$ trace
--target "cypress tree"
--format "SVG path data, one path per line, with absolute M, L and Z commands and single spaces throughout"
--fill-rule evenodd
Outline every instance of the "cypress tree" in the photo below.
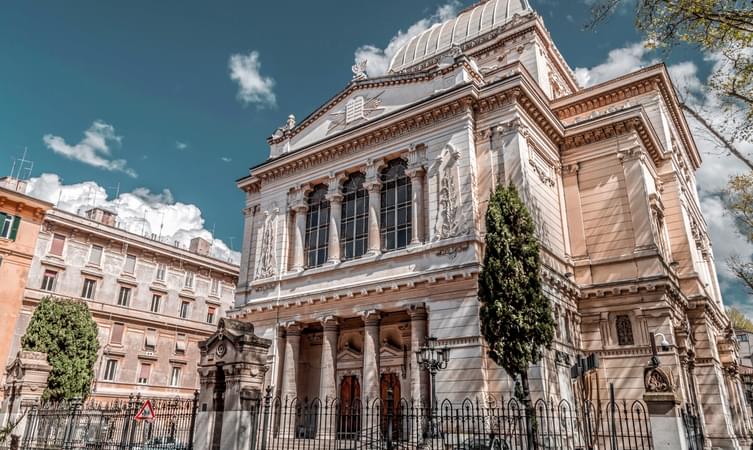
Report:
M 520 378 L 529 425 L 533 419 L 529 391 L 527 370 L 530 364 L 538 362 L 542 358 L 544 349 L 549 348 L 553 340 L 555 325 L 549 300 L 543 294 L 540 276 L 540 252 L 533 219 L 514 186 L 499 186 L 491 196 L 486 214 L 486 242 L 483 268 L 479 276 L 479 290 L 481 330 L 489 348 L 489 357 L 500 366 L 514 379 Z
M 42 399 L 55 401 L 69 400 L 75 397 L 85 397 L 89 394 L 94 374 L 93 368 L 95 363 L 99 346 L 97 326 L 91 315 L 86 303 L 77 300 L 52 297 L 44 297 L 36 309 L 21 341 L 22 349 L 47 353 L 48 361 L 52 367 Z

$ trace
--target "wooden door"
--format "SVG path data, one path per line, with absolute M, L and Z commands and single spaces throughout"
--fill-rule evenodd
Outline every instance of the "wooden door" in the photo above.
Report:
M 341 382 L 340 391 L 338 430 L 338 435 L 344 438 L 360 431 L 360 422 L 361 398 L 360 384 L 356 376 L 345 376 Z

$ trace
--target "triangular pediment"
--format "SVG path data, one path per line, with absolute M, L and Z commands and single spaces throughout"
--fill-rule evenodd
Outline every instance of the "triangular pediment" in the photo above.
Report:
M 268 141 L 272 147 L 270 156 L 275 157 L 300 149 L 358 127 L 425 100 L 438 93 L 469 81 L 465 66 L 458 65 L 428 73 L 424 72 L 408 75 L 393 75 L 351 82 L 346 88 L 300 122 L 296 123 L 292 117 L 288 124 L 275 131 Z
M 380 357 L 392 358 L 396 357 L 403 358 L 403 350 L 392 344 L 388 342 L 383 342 L 380 348 Z
M 356 349 L 346 344 L 342 350 L 337 354 L 338 361 L 361 361 L 362 357 L 362 353 Z

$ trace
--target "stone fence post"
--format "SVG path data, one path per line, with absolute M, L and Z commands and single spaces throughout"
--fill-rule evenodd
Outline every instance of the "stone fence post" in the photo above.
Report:
M 687 437 L 683 421 L 680 401 L 674 391 L 670 376 L 656 365 L 646 368 L 644 378 L 646 391 L 643 397 L 648 411 L 654 450 L 688 450 Z
M 13 435 L 17 438 L 23 435 L 26 425 L 26 415 L 33 405 L 39 404 L 42 395 L 47 385 L 47 380 L 52 367 L 48 362 L 46 353 L 26 351 L 19 351 L 15 359 L 6 367 L 6 378 L 4 388 L 4 399 L 0 408 L 2 421 L 0 425 L 4 428 L 12 428 L 10 440 L 13 441 Z

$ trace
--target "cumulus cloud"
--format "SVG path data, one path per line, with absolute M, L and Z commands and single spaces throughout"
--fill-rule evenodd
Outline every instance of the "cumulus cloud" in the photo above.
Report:
M 176 141 L 175 145 L 178 150 L 184 150 L 188 148 L 188 144 L 184 142 L 180 141 Z
M 237 95 L 238 100 L 245 105 L 254 104 L 258 107 L 272 107 L 276 106 L 276 97 L 273 91 L 275 81 L 270 77 L 262 76 L 260 72 L 261 66 L 259 59 L 260 54 L 256 51 L 252 51 L 247 54 L 235 54 L 231 55 L 229 60 L 230 78 L 238 83 L 239 89 Z
M 646 66 L 656 63 L 656 60 L 647 60 L 646 57 L 650 51 L 646 47 L 644 42 L 640 42 L 627 45 L 626 47 L 614 49 L 609 52 L 606 61 L 591 68 L 585 68 L 579 67 L 575 69 L 575 78 L 582 87 L 586 87 L 603 82 L 634 71 Z
M 206 229 L 201 210 L 196 205 L 176 202 L 170 190 L 166 189 L 161 192 L 153 192 L 145 188 L 137 188 L 130 192 L 121 193 L 115 198 L 109 198 L 106 188 L 92 181 L 65 185 L 57 174 L 45 173 L 29 180 L 28 194 L 55 204 L 59 209 L 81 215 L 89 208 L 96 206 L 116 211 L 118 215 L 118 227 L 127 231 L 162 241 L 169 244 L 187 248 L 191 239 L 201 237 L 212 243 L 211 256 L 239 264 L 241 254 L 231 249 L 221 240 L 214 238 L 211 232 Z
M 127 167 L 127 161 L 123 159 L 113 159 L 112 154 L 112 145 L 121 145 L 122 137 L 117 135 L 113 126 L 97 119 L 84 133 L 84 138 L 78 143 L 74 145 L 67 144 L 64 138 L 50 134 L 44 135 L 43 140 L 46 146 L 56 153 L 70 159 L 78 161 L 91 166 L 111 171 L 119 171 L 135 178 L 138 174 L 132 169 Z
M 225 156 L 224 156 L 220 158 L 222 162 L 228 163 L 232 161 L 232 158 Z
M 747 168 L 736 158 L 724 150 L 706 128 L 694 119 L 686 115 L 690 127 L 704 162 L 696 173 L 696 178 L 701 206 L 711 239 L 721 286 L 727 293 L 739 294 L 743 290 L 726 263 L 733 255 L 746 260 L 753 260 L 753 245 L 739 232 L 733 219 L 726 211 L 722 192 L 731 176 L 747 173 Z M 706 88 L 706 84 L 699 78 L 697 65 L 690 60 L 669 66 L 668 71 L 680 98 L 702 114 L 714 127 L 730 137 L 736 123 L 745 118 L 742 112 L 725 111 L 720 100 Z M 583 86 L 595 84 L 655 63 L 642 42 L 610 51 L 606 61 L 590 69 L 576 68 L 576 76 Z M 705 58 L 713 65 L 711 74 L 724 70 L 723 59 L 710 55 Z M 744 155 L 753 155 L 753 143 L 739 141 L 735 143 Z M 753 317 L 753 306 L 749 305 L 748 311 Z
M 413 24 L 405 31 L 401 30 L 394 36 L 390 40 L 387 46 L 384 49 L 374 45 L 364 45 L 358 48 L 355 52 L 355 62 L 366 60 L 367 62 L 366 70 L 369 76 L 378 76 L 385 75 L 389 68 L 390 61 L 397 51 L 412 37 L 428 29 L 434 25 L 456 17 L 460 3 L 456 0 L 450 2 L 439 7 L 430 17 L 424 18 Z

